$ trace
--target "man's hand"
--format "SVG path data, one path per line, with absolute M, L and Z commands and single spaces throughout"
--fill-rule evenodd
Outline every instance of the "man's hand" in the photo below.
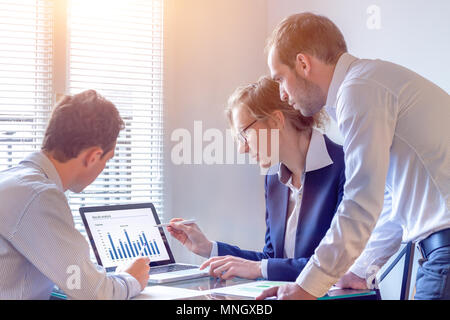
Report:
M 277 287 L 273 287 L 262 292 L 255 300 L 262 300 L 266 298 L 275 296 L 279 300 L 315 300 L 318 298 L 303 290 L 298 284 L 294 283 L 293 284 L 289 284 Z
M 189 224 L 182 224 L 176 223 L 184 220 L 180 218 L 175 218 L 170 221 L 170 224 L 167 228 L 168 232 L 190 250 L 190 251 L 203 257 L 209 257 L 212 249 L 212 242 L 207 239 L 203 233 L 195 223 Z
M 367 284 L 365 279 L 357 276 L 353 273 L 349 271 L 343 276 L 341 278 L 336 284 L 337 287 L 344 288 L 359 289 L 363 290 L 364 289 L 368 289 Z
M 125 272 L 129 274 L 135 278 L 139 282 L 141 286 L 141 290 L 143 290 L 147 285 L 149 278 L 150 263 L 150 259 L 147 257 L 139 257 L 132 261 L 129 265 L 122 268 L 123 269 L 116 270 L 116 273 L 121 272 Z
M 220 256 L 211 258 L 204 262 L 200 267 L 201 270 L 209 266 L 210 268 L 209 273 L 211 276 L 220 278 L 224 280 L 232 279 L 237 276 L 248 279 L 254 279 L 262 277 L 261 270 L 261 262 L 248 260 L 237 257 L 231 256 Z

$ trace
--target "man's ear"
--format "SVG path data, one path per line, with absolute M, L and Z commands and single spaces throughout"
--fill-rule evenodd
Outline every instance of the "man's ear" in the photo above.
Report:
M 102 148 L 98 147 L 90 147 L 83 151 L 84 154 L 82 160 L 83 158 L 83 165 L 87 168 L 88 168 L 97 163 L 101 158 L 103 154 L 103 152 Z
M 296 55 L 295 68 L 298 74 L 305 78 L 309 76 L 311 73 L 311 57 L 308 55 L 301 53 L 300 53 Z

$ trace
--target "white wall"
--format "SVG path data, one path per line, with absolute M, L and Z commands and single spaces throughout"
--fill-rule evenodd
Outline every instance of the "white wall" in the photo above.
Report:
M 448 54 L 450 50 L 450 0 L 431 0 L 427 1 L 419 0 L 268 0 L 268 30 L 271 31 L 278 22 L 288 15 L 304 11 L 309 11 L 327 16 L 336 23 L 343 33 L 350 53 L 361 58 L 377 58 L 397 63 L 409 68 L 434 82 L 448 92 L 450 91 L 450 64 L 448 60 Z M 367 20 L 373 15 L 367 13 L 368 8 L 373 5 L 379 6 L 380 12 L 381 29 L 368 29 Z
M 336 23 L 344 35 L 350 53 L 360 58 L 379 59 L 387 60 L 404 66 L 411 69 L 432 81 L 448 92 L 450 91 L 450 64 L 447 59 L 450 51 L 450 25 L 448 21 L 450 17 L 450 0 L 432 0 L 428 1 L 418 0 L 268 0 L 268 34 L 272 31 L 276 24 L 288 15 L 305 11 L 309 11 L 326 16 Z M 339 133 L 334 122 L 330 122 L 328 134 L 335 142 L 342 143 L 342 138 Z M 379 29 L 373 28 L 374 11 L 370 8 L 375 5 L 379 8 Z
M 233 243 L 249 249 L 261 249 L 264 242 L 264 212 L 263 179 L 255 165 L 174 165 L 171 160 L 171 149 L 177 143 L 170 141 L 170 134 L 177 128 L 185 128 L 192 132 L 194 121 L 203 120 L 203 129 L 217 128 L 223 131 L 228 128 L 222 111 L 227 98 L 236 86 L 256 80 L 259 76 L 268 72 L 263 50 L 267 36 L 281 19 L 290 14 L 303 11 L 311 11 L 328 16 L 340 27 L 347 41 L 350 53 L 362 58 L 380 58 L 404 65 L 428 78 L 446 90 L 450 90 L 448 54 L 450 50 L 450 30 L 448 22 L 450 11 L 450 0 L 431 0 L 426 2 L 417 0 L 200 0 L 167 0 L 165 24 L 165 137 L 165 213 L 167 220 L 173 217 L 196 217 L 199 225 L 210 238 Z M 372 30 L 367 27 L 368 7 L 375 4 L 380 8 L 381 28 Z M 203 259 L 196 258 L 174 242 L 176 257 L 185 262 L 198 263 Z M 335 127 L 331 126 L 329 133 L 334 140 L 341 141 Z
M 170 141 L 171 133 L 178 128 L 186 128 L 193 134 L 194 121 L 202 121 L 203 129 L 216 128 L 224 132 L 227 127 L 224 111 L 226 100 L 236 87 L 255 80 L 266 71 L 266 64 L 263 52 L 267 26 L 267 4 L 265 0 L 229 0 L 225 1 L 207 0 L 167 0 L 165 46 L 165 138 L 165 213 L 167 220 L 173 217 L 196 218 L 200 227 L 211 239 L 228 242 L 250 249 L 261 249 L 264 244 L 265 221 L 263 179 L 255 165 L 175 165 L 171 160 L 171 150 L 177 142 Z M 174 241 L 175 257 L 184 262 L 197 263 L 203 260 L 193 256 Z

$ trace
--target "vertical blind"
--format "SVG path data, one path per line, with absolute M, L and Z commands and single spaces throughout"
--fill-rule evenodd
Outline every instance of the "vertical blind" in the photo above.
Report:
M 53 11 L 52 2 L 35 0 L 0 0 L 0 171 L 16 164 L 29 153 L 40 149 L 43 135 L 51 109 L 53 93 L 52 88 L 52 49 Z
M 119 136 L 115 152 L 115 157 L 109 161 L 105 169 L 95 182 L 79 194 L 69 193 L 69 202 L 75 217 L 79 207 L 89 205 L 103 205 L 145 202 L 153 202 L 159 215 L 163 214 L 163 157 L 162 72 L 162 46 L 163 0 L 131 0 L 127 1 L 73 0 L 69 2 L 69 90 L 72 95 L 88 89 L 93 89 L 115 104 L 124 120 L 126 127 Z

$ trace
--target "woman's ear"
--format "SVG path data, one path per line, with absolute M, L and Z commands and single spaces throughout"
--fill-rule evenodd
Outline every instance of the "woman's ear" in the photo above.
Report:
M 274 110 L 269 118 L 269 125 L 270 125 L 272 129 L 276 129 L 280 130 L 284 128 L 285 124 L 285 117 L 282 111 L 280 110 Z

